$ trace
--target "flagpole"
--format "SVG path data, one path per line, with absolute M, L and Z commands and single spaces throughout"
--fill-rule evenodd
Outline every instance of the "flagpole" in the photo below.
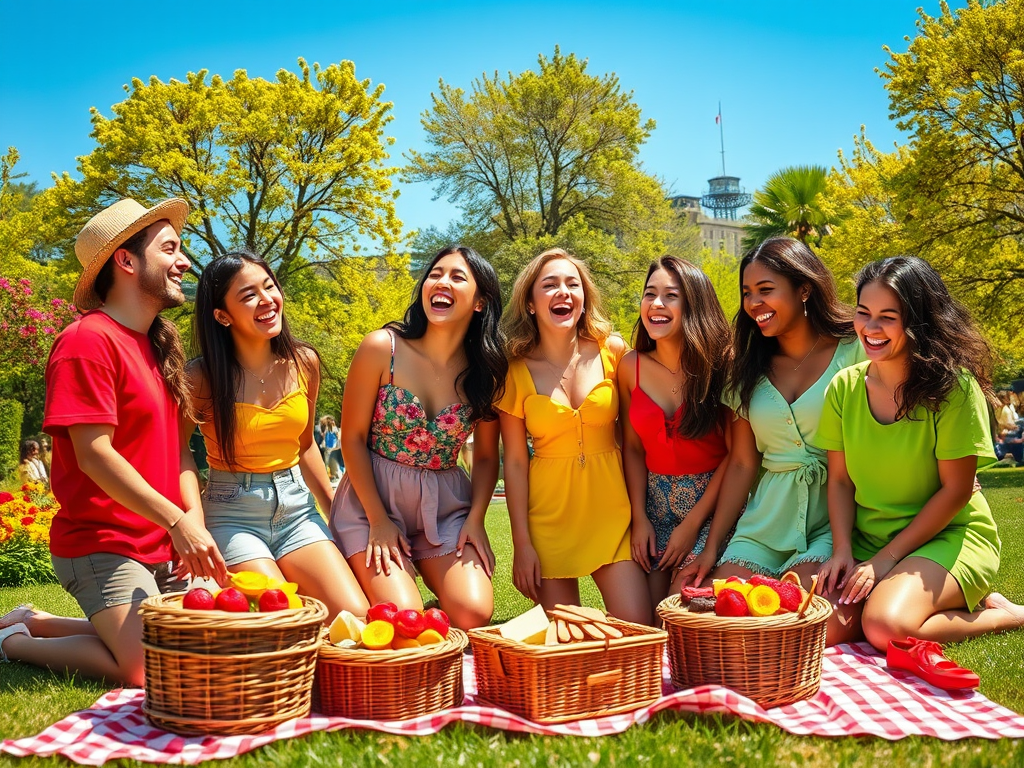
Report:
M 719 102 L 718 119 L 720 130 L 721 156 L 722 156 L 722 175 L 726 176 L 725 162 L 724 139 L 724 129 L 721 106 L 721 102 Z

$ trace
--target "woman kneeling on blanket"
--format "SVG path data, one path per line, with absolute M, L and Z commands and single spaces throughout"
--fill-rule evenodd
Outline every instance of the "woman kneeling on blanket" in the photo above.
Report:
M 999 565 L 1000 541 L 990 509 L 974 479 L 977 468 L 994 462 L 988 403 L 993 402 L 990 350 L 963 307 L 952 298 L 936 271 L 920 258 L 894 257 L 870 264 L 858 275 L 855 326 L 868 360 L 840 371 L 829 385 L 815 443 L 828 452 L 828 499 L 834 553 L 818 574 L 836 606 L 828 632 L 832 643 L 858 639 L 861 632 L 873 646 L 884 651 L 890 641 L 911 637 L 948 643 L 987 633 L 1019 628 L 1024 622 L 1024 608 L 990 591 Z

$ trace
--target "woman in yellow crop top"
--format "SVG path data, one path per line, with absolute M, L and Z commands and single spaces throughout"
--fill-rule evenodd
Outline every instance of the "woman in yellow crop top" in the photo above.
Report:
M 333 493 L 319 450 L 312 439 L 321 360 L 313 347 L 291 337 L 283 312 L 283 295 L 269 264 L 249 252 L 239 251 L 220 256 L 205 268 L 198 285 L 192 339 L 201 355 L 186 366 L 195 411 L 199 416 L 211 472 L 202 499 L 206 523 L 230 571 L 253 571 L 299 584 L 299 593 L 315 597 L 326 604 L 332 617 L 343 608 L 363 616 L 369 605 L 348 564 L 340 554 L 318 509 L 330 510 Z

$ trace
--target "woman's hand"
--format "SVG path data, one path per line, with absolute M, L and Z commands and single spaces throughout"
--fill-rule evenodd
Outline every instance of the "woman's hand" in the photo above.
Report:
M 492 578 L 495 564 L 495 557 L 489 543 L 489 539 L 484 524 L 470 515 L 466 520 L 461 528 L 458 540 L 456 553 L 457 557 L 462 557 L 464 547 L 469 543 L 476 549 L 481 559 L 485 572 L 489 578 Z
M 181 561 L 176 573 L 181 577 L 188 573 L 194 578 L 208 578 L 214 580 L 222 587 L 226 585 L 229 578 L 224 560 L 215 542 L 205 526 L 198 523 L 195 516 L 185 513 L 169 530 L 172 544 Z
M 836 589 L 841 589 L 846 585 L 848 577 L 853 573 L 857 565 L 856 561 L 850 553 L 838 553 L 834 552 L 832 557 L 820 567 L 818 574 L 819 583 L 823 586 L 822 594 L 827 595 L 831 593 Z
M 855 604 L 867 598 L 875 586 L 892 570 L 897 562 L 890 559 L 888 563 L 884 560 L 878 562 L 873 558 L 855 567 L 848 575 L 846 579 L 846 586 L 838 602 L 842 604 Z
M 679 583 L 684 586 L 689 585 L 699 587 L 704 580 L 711 572 L 714 568 L 715 564 L 717 558 L 710 547 L 706 545 L 704 550 L 698 555 L 687 565 L 680 570 Z
M 390 575 L 392 560 L 404 571 L 404 556 L 411 556 L 411 548 L 399 529 L 390 519 L 385 518 L 382 522 L 370 525 L 369 539 L 366 551 L 365 567 L 369 568 L 372 560 L 378 573 L 383 572 L 385 576 Z
M 539 591 L 541 584 L 541 570 L 539 558 L 535 549 L 532 545 L 521 545 L 514 548 L 513 579 L 514 587 L 533 602 L 539 602 Z
M 651 569 L 651 558 L 657 554 L 656 545 L 656 536 L 652 523 L 645 515 L 641 521 L 634 520 L 631 529 L 631 552 L 633 560 L 640 564 L 644 571 L 649 573 Z
M 677 525 L 670 536 L 668 543 L 659 563 L 659 570 L 671 570 L 679 566 L 692 551 L 700 528 L 692 523 L 688 515 Z

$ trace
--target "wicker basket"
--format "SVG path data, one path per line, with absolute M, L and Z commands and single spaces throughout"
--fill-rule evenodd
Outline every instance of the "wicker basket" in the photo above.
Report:
M 809 698 L 819 690 L 825 646 L 826 623 L 832 612 L 830 602 L 816 595 L 803 617 L 793 613 L 764 617 L 720 617 L 712 613 L 690 613 L 680 607 L 679 594 L 664 599 L 657 608 L 658 615 L 664 620 L 669 635 L 668 646 L 672 683 L 680 689 L 706 684 L 724 685 L 753 700 L 765 708 L 781 706 Z
M 316 670 L 313 705 L 315 711 L 328 716 L 339 716 L 353 719 L 394 721 L 413 718 L 461 705 L 464 695 L 462 668 L 463 652 L 468 643 L 465 632 L 452 627 L 443 642 L 412 649 L 371 651 L 366 649 L 342 649 L 325 641 L 320 647 Z
M 143 710 L 155 726 L 183 735 L 208 734 L 232 735 L 261 733 L 291 719 L 309 714 L 312 685 L 323 620 L 327 617 L 327 608 L 314 598 L 303 597 L 302 609 L 269 613 L 233 613 L 181 609 L 182 592 L 147 598 L 141 605 L 145 659 L 146 695 Z
M 471 630 L 469 634 L 474 657 L 479 701 L 490 703 L 538 723 L 556 723 L 603 716 L 634 710 L 656 700 L 661 694 L 661 663 L 667 636 L 666 632 L 608 617 L 608 622 L 623 632 L 623 638 L 578 642 L 554 646 L 528 645 L 503 638 L 498 627 Z

